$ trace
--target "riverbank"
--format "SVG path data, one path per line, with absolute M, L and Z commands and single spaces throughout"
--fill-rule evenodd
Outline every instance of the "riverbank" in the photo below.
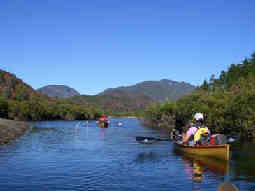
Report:
M 17 139 L 22 136 L 30 129 L 30 125 L 28 122 L 18 121 L 4 119 L 0 118 L 0 145 L 4 145 L 9 143 Z

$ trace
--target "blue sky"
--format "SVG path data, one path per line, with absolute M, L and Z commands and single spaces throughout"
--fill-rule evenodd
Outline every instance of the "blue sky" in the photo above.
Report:
M 132 85 L 147 80 L 171 79 L 177 81 L 184 81 L 196 85 L 201 85 L 204 79 L 209 79 L 212 74 L 218 75 L 222 70 L 226 70 L 232 63 L 237 64 L 245 57 L 249 57 L 255 50 L 255 1 L 251 0 L 234 1 L 229 0 L 106 0 L 7 0 L 0 3 L 0 68 L 12 73 L 36 89 L 49 84 L 64 84 L 74 88 L 82 94 L 96 94 L 107 88 Z

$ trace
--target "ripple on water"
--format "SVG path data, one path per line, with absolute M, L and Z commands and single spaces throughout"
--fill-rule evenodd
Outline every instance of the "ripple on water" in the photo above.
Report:
M 122 119 L 123 125 L 120 127 L 114 126 L 107 129 L 101 129 L 97 127 L 95 121 L 90 121 L 88 127 L 82 125 L 82 121 L 75 121 L 65 122 L 61 121 L 53 122 L 38 122 L 32 131 L 17 141 L 5 147 L 0 147 L 0 179 L 1 190 L 36 190 L 40 191 L 51 190 L 84 190 L 99 191 L 103 190 L 120 191 L 153 191 L 158 190 L 162 191 L 177 190 L 189 191 L 193 190 L 206 191 L 215 191 L 218 185 L 224 181 L 226 177 L 213 171 L 210 165 L 202 165 L 173 152 L 171 142 L 163 141 L 154 143 L 149 145 L 137 143 L 134 137 L 141 136 L 164 137 L 165 135 L 155 130 L 141 126 L 137 120 L 131 119 Z M 255 176 L 243 167 L 242 156 L 234 156 L 237 158 L 233 165 L 231 175 L 232 179 L 241 187 L 251 189 L 254 184 L 247 181 L 247 177 L 251 178 Z M 200 168 L 203 176 L 194 178 L 194 172 Z M 237 174 L 237 170 L 240 170 L 241 175 Z M 114 119 L 116 121 L 121 119 Z

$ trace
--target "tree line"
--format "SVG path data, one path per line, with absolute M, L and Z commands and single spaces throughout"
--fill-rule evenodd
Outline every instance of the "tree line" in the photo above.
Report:
M 193 93 L 174 102 L 167 102 L 153 106 L 145 111 L 145 121 L 151 125 L 156 126 L 163 126 L 163 128 L 170 130 L 173 128 L 178 128 L 181 130 L 192 120 L 192 116 L 197 112 L 204 112 L 206 125 L 210 128 L 213 133 L 236 134 L 240 135 L 245 138 L 250 137 L 254 137 L 255 133 L 255 52 L 250 58 L 246 58 L 239 64 L 232 64 L 227 71 L 222 71 L 219 78 L 215 78 L 215 75 L 212 75 L 208 82 L 205 80 L 201 86 L 196 89 Z
M 103 114 L 103 110 L 96 106 L 87 104 L 72 104 L 67 101 L 48 97 L 34 90 L 33 88 L 26 84 L 20 79 L 19 79 L 14 75 L 5 71 L 0 70 L 0 118 L 4 118 L 9 119 L 30 121 L 43 120 L 81 120 L 96 119 Z
M 50 120 L 88 120 L 97 119 L 103 114 L 107 116 L 129 116 L 140 115 L 141 111 L 139 110 L 131 109 L 130 105 L 126 104 L 127 108 L 123 107 L 127 101 L 123 105 L 113 104 L 116 107 L 105 107 L 100 99 L 102 97 L 94 96 L 78 96 L 71 98 L 67 99 L 55 98 L 49 97 L 40 93 L 36 91 L 30 86 L 14 75 L 8 72 L 4 71 L 0 69 L 0 118 L 3 118 L 17 120 L 33 121 Z M 108 96 L 107 99 L 113 103 L 112 98 Z M 91 104 L 89 101 L 90 99 L 95 99 Z M 121 102 L 123 100 L 120 99 L 117 101 Z M 85 99 L 86 97 L 90 98 L 89 100 Z M 116 109 L 121 108 L 118 110 Z
M 32 121 L 51 120 L 85 120 L 96 119 L 100 117 L 104 112 L 99 108 L 89 106 L 81 105 L 75 105 L 57 101 L 55 102 L 51 102 L 44 99 L 38 98 L 33 98 L 29 100 L 22 101 L 12 100 L 7 100 L 0 97 L 0 117 L 9 119 L 18 120 Z

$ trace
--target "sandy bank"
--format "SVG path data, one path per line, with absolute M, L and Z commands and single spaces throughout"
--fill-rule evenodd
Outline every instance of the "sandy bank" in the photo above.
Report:
M 8 120 L 0 118 L 0 145 L 2 145 L 10 143 L 10 142 L 15 140 L 26 133 L 26 131 L 30 129 L 30 125 L 28 122 L 18 121 Z

